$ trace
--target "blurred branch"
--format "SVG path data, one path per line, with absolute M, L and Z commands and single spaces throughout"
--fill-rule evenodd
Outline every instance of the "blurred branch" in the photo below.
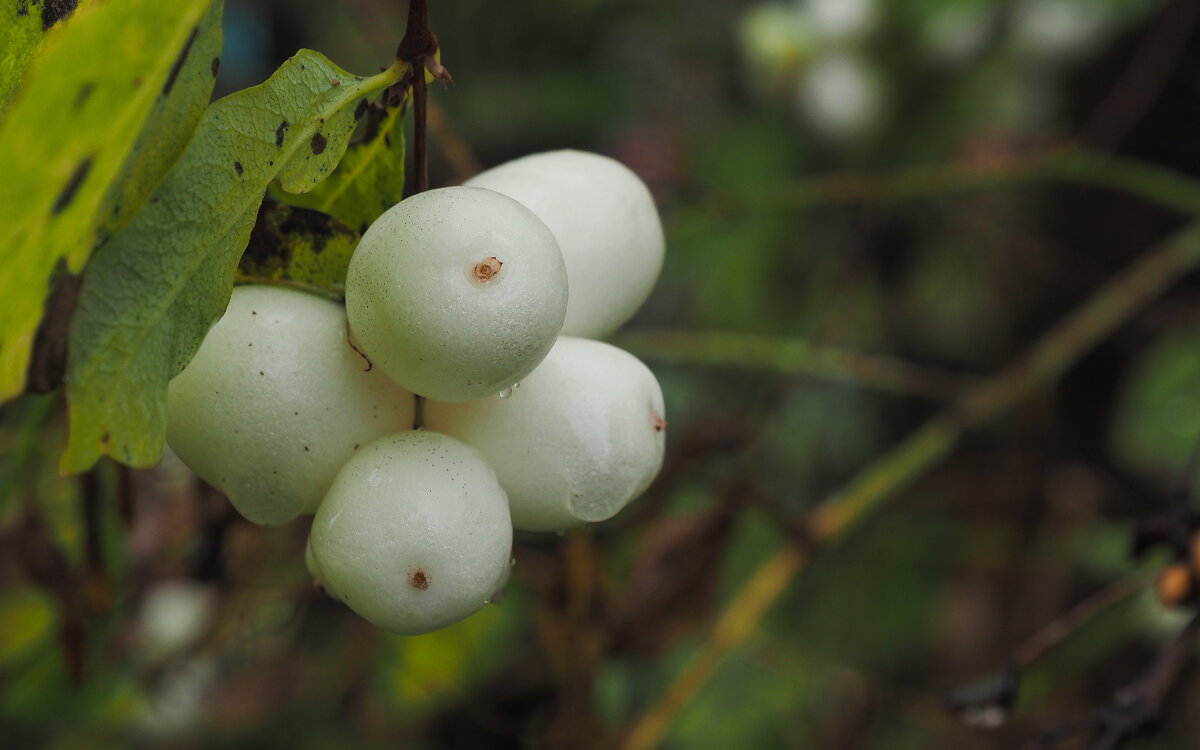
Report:
M 1168 83 L 1179 58 L 1186 52 L 1200 13 L 1200 5 L 1192 0 L 1179 0 L 1169 5 L 1142 40 L 1137 50 L 1129 57 L 1129 64 L 1080 131 L 1079 140 L 1095 148 L 1114 149 L 1127 137 Z
M 885 356 L 864 354 L 796 339 L 740 333 L 698 332 L 662 330 L 643 330 L 620 335 L 616 343 L 643 358 L 669 362 L 757 369 L 845 382 L 884 392 L 935 400 L 952 400 L 975 382 L 971 376 L 913 364 Z
M 934 417 L 873 464 L 810 516 L 810 529 L 815 539 L 827 540 L 842 536 L 882 501 L 899 490 L 947 454 L 967 431 L 986 424 L 1061 376 L 1081 356 L 1200 263 L 1200 223 L 1194 223 L 1137 261 L 1039 339 L 1025 354 L 992 377 L 969 390 L 958 402 Z
M 1154 579 L 1142 573 L 1133 573 L 1094 593 L 1039 630 L 1014 650 L 1011 656 L 999 670 L 980 680 L 947 692 L 943 697 L 944 706 L 958 716 L 964 725 L 994 730 L 1005 723 L 1011 710 L 1017 699 L 1018 687 L 1027 668 L 1063 641 L 1078 629 L 1146 587 Z
M 1057 379 L 1086 352 L 1200 264 L 1200 222 L 1193 223 L 1138 260 L 1035 342 L 1025 354 L 994 376 L 970 389 L 954 404 L 939 413 L 836 492 L 808 518 L 809 537 L 816 543 L 835 544 L 904 488 L 943 459 L 969 430 L 985 425 Z M 644 750 L 659 744 L 678 712 L 691 701 L 727 654 L 755 631 L 763 615 L 805 565 L 807 557 L 793 545 L 786 545 L 749 577 L 738 595 L 728 604 L 698 656 L 683 670 L 661 699 L 633 727 L 622 746 L 627 750 Z M 1182 195 L 1200 197 L 1200 187 L 1174 176 L 1188 186 Z M 1151 167 L 1154 186 L 1165 175 Z M 1144 177 L 1142 165 L 1133 165 L 1134 172 Z
M 1094 593 L 1042 628 L 1017 648 L 1013 653 L 1012 661 L 1018 667 L 1023 669 L 1050 651 L 1072 633 L 1101 614 L 1145 588 L 1153 582 L 1153 577 L 1142 573 L 1133 573 Z
M 469 146 L 453 129 L 443 111 L 433 100 L 429 100 L 427 114 L 429 127 L 441 147 L 441 149 L 452 168 L 457 182 L 463 182 L 482 171 L 482 165 Z
M 1089 723 L 1095 728 L 1095 736 L 1089 750 L 1115 750 L 1158 719 L 1167 696 L 1177 683 L 1185 665 L 1193 656 L 1200 631 L 1200 614 L 1193 616 L 1177 636 L 1163 649 L 1147 674 L 1140 680 L 1116 693 L 1108 704 L 1097 711 Z
M 1140 197 L 1147 201 L 1191 215 L 1200 215 L 1200 184 L 1175 172 L 1151 164 L 1070 147 L 1064 147 L 1017 156 L 911 168 L 885 175 L 838 174 L 813 177 L 775 189 L 768 195 L 756 195 L 754 204 L 771 208 L 811 208 L 844 203 L 890 203 L 988 189 L 1008 188 L 1052 181 L 1106 188 Z
M 808 557 L 796 547 L 789 544 L 759 568 L 725 609 L 700 653 L 668 689 L 658 704 L 637 723 L 622 745 L 625 750 L 644 750 L 657 746 L 666 733 L 678 712 L 686 706 L 716 669 L 726 654 L 753 634 L 764 614 L 778 598 L 791 580 L 806 564 Z

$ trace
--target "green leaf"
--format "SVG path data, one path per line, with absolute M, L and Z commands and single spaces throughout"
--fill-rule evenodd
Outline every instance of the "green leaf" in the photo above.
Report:
M 207 14 L 196 27 L 172 66 L 164 85 L 131 156 L 107 200 L 108 207 L 101 229 L 101 235 L 111 235 L 126 225 L 137 212 L 154 188 L 177 160 L 192 137 L 196 126 L 209 103 L 219 67 L 223 36 L 221 24 L 224 0 L 216 0 Z
M 159 459 L 164 439 L 167 382 L 189 362 L 210 326 L 219 318 L 228 303 L 237 263 L 247 242 L 266 188 L 276 178 L 286 190 L 298 192 L 316 185 L 335 168 L 354 130 L 360 105 L 373 93 L 397 81 L 403 69 L 399 63 L 371 78 L 354 77 L 315 52 L 304 50 L 289 60 L 264 84 L 226 97 L 208 108 L 184 154 L 131 223 L 95 252 L 86 272 L 70 336 L 68 371 L 70 438 L 60 467 L 68 474 L 85 470 L 105 453 L 131 466 L 150 466 Z
M 86 5 L 89 0 L 81 2 L 45 2 L 41 0 L 0 0 L 0 110 L 4 109 L 17 87 L 21 77 L 32 61 L 39 46 L 51 31 L 72 15 L 79 5 Z
M 259 209 L 257 219 L 238 267 L 236 281 L 262 283 L 291 282 L 341 295 L 350 258 L 359 240 L 359 235 L 341 222 L 326 214 L 307 209 L 265 202 Z
M 22 89 L 0 122 L 0 163 L 5 166 L 0 188 L 0 300 L 0 402 L 23 390 L 33 340 L 55 269 L 64 260 L 66 270 L 77 274 L 91 253 L 108 191 L 122 170 L 184 46 L 214 0 L 115 0 L 88 5 L 48 38 L 22 82 Z
M 404 186 L 404 155 L 405 147 L 402 100 L 385 105 L 373 104 L 367 113 L 367 121 L 363 139 L 351 146 L 334 174 L 317 188 L 302 196 L 278 196 L 290 204 L 317 210 L 331 215 L 361 233 L 381 214 L 401 200 Z

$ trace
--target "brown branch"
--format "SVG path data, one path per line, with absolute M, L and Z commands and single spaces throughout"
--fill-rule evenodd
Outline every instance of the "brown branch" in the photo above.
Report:
M 1182 630 L 1161 652 L 1149 670 L 1142 679 L 1118 691 L 1107 705 L 1097 711 L 1089 722 L 1095 729 L 1094 740 L 1089 750 L 1114 750 L 1140 733 L 1159 718 L 1167 695 L 1176 685 L 1185 665 L 1192 657 L 1200 631 L 1200 614 L 1193 616 Z
M 449 74 L 434 60 L 438 49 L 438 40 L 429 25 L 427 0 L 410 0 L 405 34 L 397 48 L 396 57 L 410 66 L 413 76 L 414 133 L 415 193 L 428 190 L 427 143 L 426 131 L 427 123 L 427 87 L 425 77 L 426 68 L 431 69 L 437 77 L 443 80 L 450 80 Z
M 426 129 L 427 119 L 427 89 L 423 66 L 415 66 L 413 83 L 414 125 L 414 146 L 415 192 L 419 193 L 428 190 L 427 141 Z
M 1133 574 L 1117 581 L 1080 602 L 1064 614 L 1043 627 L 1016 649 L 1013 655 L 1013 662 L 1023 669 L 1052 649 L 1083 625 L 1091 621 L 1098 615 L 1138 592 L 1144 590 L 1151 581 L 1145 575 Z

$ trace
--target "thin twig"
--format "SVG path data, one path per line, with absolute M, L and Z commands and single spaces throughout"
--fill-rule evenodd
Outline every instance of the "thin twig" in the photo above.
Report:
M 972 376 L 913 364 L 888 356 L 865 354 L 797 339 L 743 333 L 655 330 L 641 330 L 620 335 L 618 345 L 644 358 L 668 362 L 756 369 L 851 383 L 865 388 L 901 395 L 943 401 L 957 397 L 978 380 Z
M 1200 222 L 1186 228 L 1137 261 L 1039 339 L 1026 353 L 994 376 L 968 391 L 955 405 L 937 415 L 856 478 L 812 515 L 810 525 L 814 539 L 825 540 L 841 536 L 852 526 L 863 519 L 874 506 L 909 483 L 948 453 L 967 431 L 987 423 L 1062 375 L 1078 358 L 1200 263 Z
M 754 209 L 773 210 L 780 208 L 809 209 L 846 203 L 891 203 L 965 192 L 1040 184 L 1051 181 L 1105 188 L 1133 195 L 1188 215 L 1200 215 L 1200 184 L 1178 173 L 1144 162 L 1073 148 L 1063 148 L 983 161 L 914 167 L 888 174 L 838 174 L 817 176 L 772 189 L 768 192 L 749 195 L 740 204 Z M 738 206 L 738 199 L 727 197 L 722 200 Z
M 1081 626 L 1135 593 L 1145 589 L 1153 579 L 1143 574 L 1138 573 L 1129 575 L 1100 590 L 1077 604 L 1068 611 L 1040 629 L 1013 652 L 1013 662 L 1020 668 L 1026 667 L 1048 652 Z
M 435 101 L 429 100 L 427 111 L 428 124 L 453 170 L 458 182 L 463 182 L 482 171 L 482 165 L 466 142 L 454 131 L 442 110 Z
M 1161 652 L 1145 676 L 1133 684 L 1118 691 L 1107 705 L 1095 712 L 1089 721 L 1096 736 L 1089 750 L 1115 750 L 1159 718 L 1167 696 L 1177 683 L 1184 667 L 1195 651 L 1197 638 L 1200 634 L 1200 614 L 1196 614 Z
M 1200 222 L 1185 228 L 1114 279 L 1038 340 L 1024 355 L 996 375 L 968 391 L 956 404 L 938 414 L 849 482 L 810 516 L 810 536 L 814 541 L 835 544 L 892 497 L 948 455 L 967 431 L 984 425 L 1060 377 L 1078 358 L 1200 264 Z M 725 609 L 708 641 L 658 702 L 635 723 L 622 746 L 627 750 L 645 750 L 659 744 L 678 712 L 690 702 L 726 655 L 756 630 L 762 616 L 805 565 L 806 558 L 789 543 L 748 578 L 741 591 Z

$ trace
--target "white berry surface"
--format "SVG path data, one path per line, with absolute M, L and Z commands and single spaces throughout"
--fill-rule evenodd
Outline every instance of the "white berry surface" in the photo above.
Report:
M 565 260 L 570 293 L 562 334 L 600 339 L 610 334 L 631 317 L 649 295 L 661 271 L 664 252 L 663 228 L 651 193 L 636 174 L 616 160 L 597 154 L 571 150 L 563 150 L 526 156 L 490 169 L 470 179 L 466 184 L 498 191 L 523 203 L 553 231 Z
M 509 497 L 513 523 L 518 530 L 553 531 L 610 518 L 648 487 L 662 466 L 665 446 L 665 417 L 662 391 L 652 372 L 634 356 L 604 342 L 562 336 L 541 365 L 505 398 L 494 397 L 460 404 L 427 401 L 424 405 L 424 426 L 454 436 L 478 449 L 493 466 Z
M 240 513 L 253 522 L 266 525 L 282 524 L 301 514 L 314 512 L 339 469 L 355 451 L 378 437 L 413 427 L 414 398 L 362 358 L 348 343 L 346 315 L 338 303 L 302 292 L 279 287 L 243 286 L 235 289 L 225 314 L 208 333 L 195 357 L 169 385 L 166 436 L 171 449 L 199 476 L 225 493 Z
M 419 429 L 382 438 L 357 453 L 340 472 L 315 517 L 310 535 L 313 566 L 330 593 L 363 617 L 381 628 L 404 634 L 426 633 L 457 621 L 480 609 L 504 585 L 510 569 L 512 534 L 507 498 L 493 471 L 476 450 L 448 436 Z
M 358 346 L 397 383 L 419 395 L 446 401 L 462 401 L 494 394 L 528 374 L 551 347 L 562 326 L 567 304 L 567 278 L 562 256 L 552 233 L 532 212 L 512 199 L 482 188 L 454 187 L 420 193 L 397 204 L 368 228 L 350 262 L 346 283 L 346 303 L 352 334 Z

